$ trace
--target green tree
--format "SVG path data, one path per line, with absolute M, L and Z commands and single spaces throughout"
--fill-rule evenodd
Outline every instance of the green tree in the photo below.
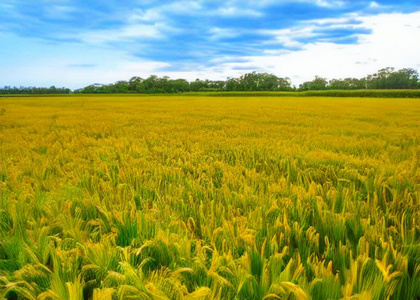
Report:
M 324 90 L 328 87 L 327 86 L 328 83 L 326 79 L 318 76 L 315 76 L 315 79 L 311 81 L 307 82 L 305 82 L 299 86 L 299 89 L 302 90 Z

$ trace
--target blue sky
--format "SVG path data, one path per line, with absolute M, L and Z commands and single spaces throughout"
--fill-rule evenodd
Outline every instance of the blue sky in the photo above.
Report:
M 58 0 L 1 0 L 0 8 L 0 86 L 9 85 L 64 86 L 76 88 L 97 82 L 108 83 L 136 76 L 146 77 L 152 74 L 186 78 L 192 80 L 196 78 L 222 79 L 239 75 L 249 71 L 269 72 L 282 77 L 289 76 L 296 85 L 317 75 L 329 78 L 349 76 L 360 77 L 386 66 L 420 68 L 420 58 L 418 54 L 420 34 L 420 1 L 370 1 L 318 0 L 314 1 L 262 0 L 256 1 L 246 0 L 218 1 L 196 0 L 174 1 L 134 0 L 106 1 Z

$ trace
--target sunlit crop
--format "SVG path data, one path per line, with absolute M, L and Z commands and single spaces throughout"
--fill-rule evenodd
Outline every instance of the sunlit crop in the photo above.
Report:
M 0 98 L 0 296 L 9 299 L 339 299 L 417 299 L 420 292 L 420 99 L 265 97 L 245 97 L 75 96 L 71 97 L 28 97 Z

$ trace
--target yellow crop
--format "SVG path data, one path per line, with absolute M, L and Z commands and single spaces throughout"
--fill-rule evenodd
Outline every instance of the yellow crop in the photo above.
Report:
M 420 99 L 265 97 L 99 96 L 75 96 L 71 97 L 22 97 L 0 98 L 0 261 L 0 296 L 9 299 L 354 299 L 415 299 L 420 297 Z

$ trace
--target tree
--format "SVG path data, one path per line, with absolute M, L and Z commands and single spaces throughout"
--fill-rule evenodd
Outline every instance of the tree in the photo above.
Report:
M 144 90 L 142 84 L 144 81 L 144 79 L 140 77 L 132 77 L 129 81 L 129 90 L 133 92 L 143 92 Z
M 174 80 L 171 80 L 170 83 L 171 87 L 170 92 L 186 92 L 190 90 L 190 85 L 187 80 L 183 79 L 178 79 Z
M 190 90 L 196 92 L 202 90 L 202 89 L 207 87 L 207 84 L 203 81 L 199 79 L 196 79 L 196 80 L 190 83 Z
M 126 81 L 119 81 L 115 83 L 114 88 L 116 93 L 127 93 L 129 90 L 129 83 Z
M 203 80 L 197 79 L 191 83 L 184 79 L 177 79 L 173 80 L 166 76 L 162 77 L 152 75 L 146 79 L 138 77 L 133 77 L 128 81 L 119 81 L 114 84 L 99 86 L 89 86 L 75 92 L 80 93 L 175 93 L 191 91 L 197 92 L 200 91 L 287 91 L 296 90 L 295 86 L 292 89 L 290 78 L 280 78 L 272 74 L 266 73 L 259 73 L 253 72 L 244 74 L 238 78 L 227 78 L 225 81 L 221 80 Z M 324 78 L 317 76 L 311 81 L 305 82 L 299 86 L 299 90 L 323 90 L 327 89 L 344 90 L 369 89 L 409 89 L 420 88 L 419 75 L 416 70 L 407 68 L 396 71 L 393 67 L 384 68 L 373 74 L 360 79 L 355 78 L 335 79 L 331 79 L 329 82 Z M 5 87 L 0 89 L 0 93 L 69 93 L 70 89 L 45 88 Z
M 328 83 L 326 79 L 318 76 L 315 76 L 315 79 L 309 82 L 305 82 L 299 86 L 299 89 L 302 90 L 322 90 L 326 89 Z
M 278 90 L 284 91 L 291 90 L 291 82 L 290 78 L 286 77 L 287 78 L 278 78 Z
M 370 75 L 365 78 L 366 82 L 366 87 L 370 89 L 408 89 L 419 88 L 419 75 L 416 70 L 407 68 L 401 69 L 396 72 L 394 68 L 388 67 L 378 71 L 377 73 Z
M 236 78 L 228 78 L 225 85 L 225 90 L 228 91 L 238 91 L 240 87 L 240 80 Z
M 390 74 L 387 79 L 388 80 L 387 84 L 389 88 L 398 89 L 409 89 L 418 88 L 419 75 L 416 70 L 412 69 L 405 68 Z

